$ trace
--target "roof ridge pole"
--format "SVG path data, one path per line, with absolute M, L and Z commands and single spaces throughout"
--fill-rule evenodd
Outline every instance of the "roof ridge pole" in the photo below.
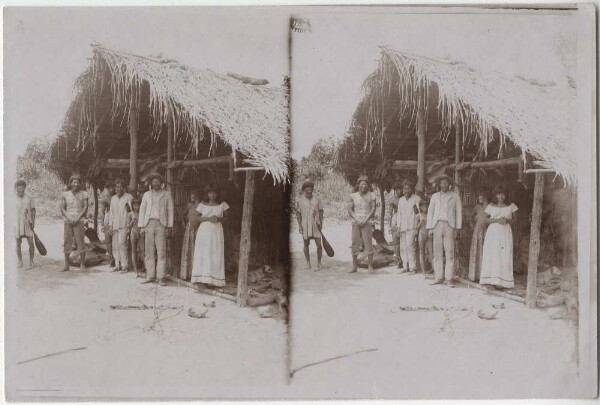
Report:
M 423 105 L 424 101 L 424 91 L 423 86 L 419 86 L 419 94 L 417 98 L 418 102 L 417 118 L 416 133 L 418 144 L 417 173 L 417 182 L 416 191 L 423 193 L 425 189 L 425 151 L 426 147 L 425 143 L 426 139 L 425 128 L 425 109 Z

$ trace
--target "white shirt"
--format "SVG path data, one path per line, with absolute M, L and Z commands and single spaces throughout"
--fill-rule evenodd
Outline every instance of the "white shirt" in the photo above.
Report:
M 419 204 L 421 199 L 418 195 L 412 194 L 408 199 L 404 196 L 398 200 L 398 207 L 396 215 L 396 226 L 402 231 L 406 231 L 415 229 L 417 220 L 418 210 Z
M 448 203 L 451 197 L 452 197 L 452 193 L 453 192 L 450 191 L 446 192 L 440 192 L 440 214 L 438 220 L 444 221 L 448 221 Z
M 109 224 L 114 232 L 119 229 L 127 228 L 127 206 L 131 203 L 132 197 L 129 193 L 124 193 L 120 198 L 116 193 L 111 199 L 111 203 L 109 213 Z
M 150 215 L 149 219 L 155 219 L 160 220 L 159 203 L 160 198 L 162 195 L 162 190 L 156 191 L 153 189 L 151 190 L 152 202 Z

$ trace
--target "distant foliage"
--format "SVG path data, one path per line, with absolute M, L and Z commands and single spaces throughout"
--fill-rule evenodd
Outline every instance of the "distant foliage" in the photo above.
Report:
M 65 186 L 57 175 L 49 167 L 49 152 L 51 140 L 46 137 L 41 137 L 33 140 L 29 143 L 24 154 L 17 158 L 17 177 L 24 180 L 27 184 L 27 193 L 35 199 L 36 203 L 37 216 L 59 217 L 58 205 L 61 193 L 65 190 Z
M 324 214 L 326 218 L 331 218 L 343 220 L 347 218 L 346 200 L 353 189 L 342 174 L 334 164 L 334 158 L 337 147 L 335 141 L 330 138 L 324 138 L 317 141 L 313 146 L 310 154 L 299 162 L 295 160 L 291 163 L 294 170 L 294 188 L 293 197 L 294 203 L 296 198 L 300 195 L 302 183 L 307 180 L 312 180 L 315 184 L 315 193 L 320 196 L 324 204 Z

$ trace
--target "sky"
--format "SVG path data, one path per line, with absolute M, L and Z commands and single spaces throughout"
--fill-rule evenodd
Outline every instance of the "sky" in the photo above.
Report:
M 434 13 L 423 14 L 425 10 L 412 10 L 420 14 L 400 14 L 388 8 L 386 14 L 373 10 L 359 14 L 354 12 L 300 13 L 295 15 L 310 20 L 311 31 L 292 35 L 292 62 L 291 66 L 292 88 L 292 156 L 297 159 L 307 155 L 315 141 L 324 137 L 340 138 L 346 133 L 353 113 L 360 99 L 360 88 L 364 80 L 376 67 L 379 56 L 379 46 L 384 45 L 412 54 L 442 59 L 458 60 L 478 69 L 554 82 L 566 86 L 566 71 L 555 50 L 555 41 L 560 33 L 576 38 L 575 19 L 566 13 L 537 14 L 527 13 L 474 14 Z
M 574 32 L 573 19 L 565 15 L 469 14 L 436 14 L 430 9 L 413 9 L 411 14 L 389 6 L 384 12 L 373 8 L 335 10 L 307 8 L 233 8 L 148 7 L 139 8 L 7 8 L 4 13 L 4 85 L 5 105 L 4 126 L 5 168 L 14 167 L 14 157 L 23 152 L 27 143 L 36 136 L 55 136 L 71 100 L 74 81 L 86 68 L 92 55 L 91 42 L 98 42 L 108 47 L 143 55 L 163 55 L 190 66 L 265 78 L 275 85 L 281 85 L 284 75 L 292 75 L 292 156 L 297 158 L 307 155 L 316 140 L 323 137 L 344 135 L 359 99 L 359 89 L 364 79 L 375 68 L 380 44 L 419 55 L 459 60 L 478 68 L 560 82 L 565 80 L 564 70 L 554 50 L 554 40 L 560 32 Z M 289 17 L 291 13 L 310 19 L 312 32 L 292 35 L 292 67 L 289 73 Z
M 4 127 L 5 168 L 13 168 L 15 156 L 23 152 L 28 142 L 35 137 L 56 135 L 72 97 L 73 85 L 78 75 L 86 69 L 92 54 L 91 42 L 98 42 L 108 47 L 141 55 L 163 55 L 191 67 L 208 68 L 221 73 L 234 72 L 249 76 L 268 79 L 272 85 L 280 86 L 289 71 L 289 53 L 288 14 L 278 8 L 265 9 L 258 7 L 250 9 L 228 8 L 154 8 L 7 8 L 4 13 L 4 86 L 5 104 Z

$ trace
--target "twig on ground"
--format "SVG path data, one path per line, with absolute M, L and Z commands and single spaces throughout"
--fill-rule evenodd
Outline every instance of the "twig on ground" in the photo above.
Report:
M 27 360 L 16 363 L 19 365 L 23 364 L 37 360 L 46 358 L 66 353 L 74 351 L 84 350 L 88 348 L 86 347 L 77 347 L 79 348 L 74 348 L 57 352 L 52 353 Z
M 116 304 L 114 305 L 110 305 L 110 309 L 115 310 L 143 310 L 156 309 L 160 310 L 175 309 L 180 309 L 183 307 L 181 306 L 166 306 L 160 305 L 156 307 L 152 305 L 149 306 L 144 304 L 136 305 L 124 305 Z
M 473 309 L 470 307 L 450 307 L 446 308 L 442 307 L 438 307 L 434 305 L 435 306 L 421 307 L 401 306 L 398 308 L 402 311 L 468 311 Z
M 320 361 L 304 365 L 295 369 L 290 372 L 290 377 L 293 377 L 295 373 L 296 373 L 301 370 L 312 366 L 321 364 L 327 362 L 340 359 L 354 355 L 362 353 L 369 352 L 377 351 L 379 349 L 377 348 L 371 348 L 373 349 L 369 349 L 361 350 L 351 353 L 334 357 L 330 358 Z

